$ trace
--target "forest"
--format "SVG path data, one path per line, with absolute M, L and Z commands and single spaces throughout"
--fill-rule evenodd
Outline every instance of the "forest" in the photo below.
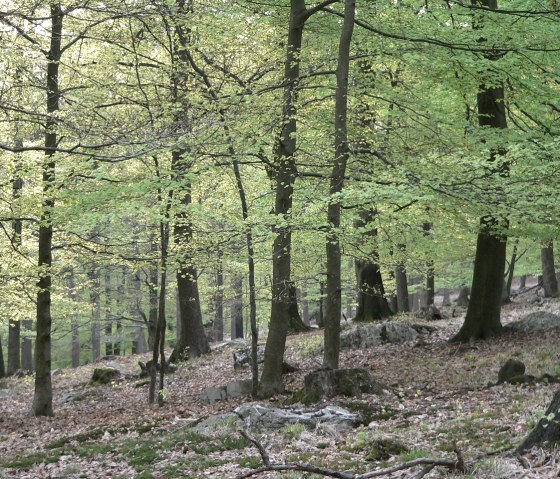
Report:
M 213 387 L 211 365 L 225 373 L 232 349 L 245 348 L 247 368 L 242 375 L 245 401 L 311 400 L 319 387 L 321 397 L 376 395 L 372 382 L 414 383 L 416 374 L 407 370 L 437 356 L 440 369 L 446 361 L 443 349 L 485 369 L 469 386 L 480 392 L 501 367 L 525 361 L 534 377 L 515 367 L 514 381 L 498 380 L 542 395 L 518 407 L 547 409 L 545 425 L 536 417 L 524 422 L 509 443 L 522 470 L 528 465 L 521 452 L 560 441 L 560 393 L 552 394 L 560 374 L 558 340 L 560 305 L 554 253 L 560 222 L 560 5 L 554 0 L 79 0 L 0 0 L 0 254 L 0 379 L 0 396 L 7 418 L 16 403 L 28 430 L 67 413 L 64 388 L 76 385 L 97 370 L 140 368 L 146 382 L 124 394 L 139 395 L 130 411 L 138 411 L 142 401 L 156 422 L 192 400 L 180 397 L 179 382 L 191 389 Z M 425 465 L 415 478 L 441 471 L 466 474 L 469 468 L 459 445 L 443 451 L 452 455 L 434 460 L 430 447 L 407 462 L 418 462 L 394 471 L 313 464 L 312 460 L 273 463 L 261 442 L 246 430 L 240 440 L 257 448 L 261 459 L 236 471 L 144 474 L 145 470 L 106 477 L 249 477 L 274 471 L 353 479 L 395 474 Z M 524 313 L 544 314 L 552 325 L 522 332 L 513 325 Z M 348 351 L 350 331 L 381 337 Z M 367 361 L 373 347 L 388 355 L 380 366 Z M 555 477 L 509 473 L 472 477 Z M 557 470 L 560 457 L 539 457 L 541 468 L 553 461 Z M 465 378 L 452 377 L 453 388 L 467 387 Z M 4 433 L 11 438 L 18 425 L 8 421 Z M 408 464 L 401 452 L 388 454 Z M 525 357 L 536 348 L 543 357 Z M 331 392 L 352 383 L 351 391 Z M 99 472 L 75 477 L 102 477 Z

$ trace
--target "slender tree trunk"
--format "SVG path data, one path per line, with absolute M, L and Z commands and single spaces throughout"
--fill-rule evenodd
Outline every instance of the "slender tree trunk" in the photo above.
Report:
M 230 313 L 231 319 L 231 339 L 244 338 L 243 323 L 243 275 L 240 273 L 234 273 L 232 276 L 232 286 L 233 297 L 231 301 Z
M 59 3 L 52 3 L 50 7 L 51 30 L 50 47 L 47 56 L 47 116 L 45 135 L 45 141 L 46 153 L 43 165 L 43 176 L 42 181 L 44 194 L 39 232 L 38 261 L 39 273 L 37 301 L 35 356 L 36 367 L 34 396 L 32 409 L 35 416 L 53 416 L 52 397 L 51 366 L 51 290 L 52 238 L 53 234 L 52 215 L 54 208 L 54 199 L 53 192 L 55 177 L 55 159 L 54 155 L 58 144 L 58 139 L 56 131 L 57 123 L 56 113 L 60 110 L 59 105 L 60 96 L 58 75 L 61 55 L 61 43 L 63 14 Z
M 323 281 L 319 281 L 319 307 L 317 321 L 317 325 L 320 329 L 324 327 L 324 303 L 325 285 Z
M 30 372 L 34 371 L 33 348 L 33 343 L 31 333 L 33 330 L 33 320 L 27 319 L 22 321 L 22 325 L 24 333 L 24 336 L 21 343 L 21 368 L 23 371 Z
M 302 317 L 303 322 L 308 326 L 310 325 L 310 318 L 309 307 L 308 294 L 306 286 L 303 286 L 301 292 Z
M 460 331 L 452 340 L 456 342 L 465 342 L 478 339 L 484 339 L 501 332 L 502 328 L 500 317 L 504 273 L 506 258 L 507 229 L 508 223 L 506 219 L 489 216 L 484 216 L 480 221 L 470 299 L 464 323 Z M 497 80 L 493 80 L 492 86 L 482 85 L 477 96 L 478 116 L 479 125 L 484 128 L 506 129 L 507 125 L 504 91 L 503 86 L 495 86 Z M 502 176 L 507 176 L 509 166 L 505 163 L 496 167 L 494 172 Z M 497 9 L 497 0 L 484 0 L 482 4 L 493 10 Z M 493 149 L 489 163 L 494 164 L 503 151 Z
M 2 342 L 2 338 L 0 334 L 0 378 L 2 378 L 6 376 L 6 370 L 4 360 L 3 349 Z
M 112 320 L 113 316 L 112 307 L 112 286 L 111 271 L 108 269 L 106 269 L 104 277 L 105 293 L 105 324 L 104 328 L 105 332 L 105 356 L 110 356 L 114 354 L 113 347 L 113 327 Z
M 426 263 L 426 306 L 427 307 L 434 304 L 435 292 L 434 263 L 432 259 L 428 259 Z M 423 225 L 424 236 L 430 237 L 432 233 L 433 226 L 431 222 L 424 222 Z
M 511 290 L 517 258 L 517 240 L 513 247 L 512 255 L 506 274 L 506 281 L 504 287 L 502 300 L 504 305 L 510 302 Z
M 72 367 L 75 368 L 79 367 L 80 363 L 80 342 L 79 331 L 78 316 L 76 313 L 72 313 L 70 318 L 71 324 L 71 357 Z M 74 269 L 70 268 L 68 272 L 68 294 L 69 298 L 74 305 L 76 302 L 76 286 L 74 273 Z
M 216 267 L 216 290 L 214 298 L 215 308 L 214 329 L 216 341 L 223 341 L 224 321 L 224 278 L 223 269 L 222 252 L 219 253 L 218 263 Z
M 520 277 L 520 281 L 519 290 L 522 290 L 526 288 L 526 283 L 527 275 L 523 275 Z
M 142 294 L 141 275 L 141 271 L 136 271 L 133 282 L 135 302 L 134 305 L 134 315 L 136 320 L 135 325 L 135 334 L 133 354 L 144 354 L 147 350 L 147 346 L 144 331 L 144 321 L 145 315 L 142 311 Z
M 159 280 L 158 267 L 156 262 L 152 261 L 149 268 L 148 278 L 149 284 L 148 288 L 149 302 L 148 325 L 147 323 L 148 331 L 148 347 L 153 350 L 156 334 L 156 329 L 158 314 L 158 288 Z M 153 255 L 160 254 L 159 246 L 158 246 L 156 238 L 152 235 L 150 238 L 150 250 Z
M 331 178 L 329 193 L 331 198 L 329 202 L 327 214 L 327 222 L 330 229 L 326 239 L 326 306 L 324 340 L 323 368 L 332 369 L 338 369 L 340 349 L 340 323 L 342 304 L 341 260 L 342 256 L 339 237 L 339 232 L 341 220 L 341 201 L 340 197 L 343 187 L 346 168 L 350 152 L 349 148 L 347 123 L 348 113 L 348 89 L 350 58 L 350 47 L 353 34 L 356 0 L 345 0 L 344 19 L 339 43 L 337 73 L 337 84 L 335 104 L 335 155 Z
M 21 342 L 21 322 L 18 320 L 9 321 L 8 343 L 7 374 L 12 375 L 21 368 L 20 352 Z
M 398 247 L 400 252 L 404 256 L 400 258 L 395 269 L 395 279 L 397 294 L 397 308 L 399 312 L 409 312 L 410 310 L 409 302 L 408 281 L 405 264 L 404 255 L 407 246 L 401 243 Z
M 101 333 L 100 322 L 101 314 L 100 291 L 100 279 L 98 266 L 93 264 L 92 269 L 88 274 L 88 278 L 90 283 L 90 299 L 92 307 L 91 335 L 92 351 L 92 362 L 95 362 L 99 360 L 101 356 Z
M 542 272 L 544 293 L 545 297 L 554 297 L 558 295 L 558 285 L 555 268 L 554 258 L 553 241 L 546 241 L 541 248 L 541 254 Z

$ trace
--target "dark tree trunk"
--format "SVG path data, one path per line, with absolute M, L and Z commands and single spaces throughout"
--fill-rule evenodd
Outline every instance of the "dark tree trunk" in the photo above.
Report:
M 2 342 L 2 338 L 0 335 L 0 378 L 2 378 L 6 376 L 6 370 L 4 360 L 3 349 Z
M 507 229 L 508 225 L 507 220 L 485 215 L 480 221 L 470 299 L 464 323 L 460 331 L 452 340 L 458 342 L 465 342 L 477 339 L 484 339 L 497 334 L 502 330 L 500 318 L 503 284 L 506 256 Z M 486 128 L 503 129 L 507 128 L 507 121 L 503 86 L 491 86 L 483 85 L 477 96 L 478 122 L 481 127 Z M 494 166 L 494 173 L 506 177 L 508 173 L 508 163 Z M 489 162 L 489 168 L 496 163 L 503 151 L 493 148 Z M 497 9 L 497 0 L 486 0 L 482 3 L 492 10 Z
M 21 367 L 23 371 L 31 372 L 34 370 L 33 349 L 33 342 L 31 336 L 31 331 L 33 331 L 33 320 L 23 320 L 22 323 L 24 334 L 21 344 Z M 29 333 L 25 333 L 26 330 Z
M 289 309 L 289 317 L 290 315 L 288 330 L 293 333 L 310 331 L 310 329 L 303 321 L 300 315 L 297 300 L 297 294 L 295 285 L 292 283 L 290 283 L 289 288 L 289 293 L 291 302 Z
M 341 221 L 341 206 L 340 194 L 343 188 L 345 172 L 350 152 L 348 142 L 347 122 L 348 112 L 348 89 L 350 58 L 350 48 L 353 32 L 355 12 L 355 0 L 345 0 L 344 20 L 339 44 L 337 69 L 336 73 L 337 83 L 335 103 L 335 152 L 329 192 L 331 199 L 328 204 L 327 215 L 327 225 L 331 228 L 326 238 L 326 300 L 324 344 L 323 367 L 330 369 L 337 369 L 339 365 L 340 339 L 340 322 L 342 307 L 342 299 L 341 262 L 342 254 L 338 235 Z
M 545 297 L 556 297 L 558 294 L 558 284 L 556 276 L 554 259 L 553 240 L 545 242 L 541 248 L 541 256 L 543 285 Z
M 399 312 L 410 312 L 408 286 L 408 282 L 404 258 L 406 247 L 403 243 L 398 246 L 399 250 L 399 253 L 403 255 L 399 260 L 395 269 L 395 275 L 397 303 L 397 308 Z
M 157 264 L 152 262 L 149 268 L 149 283 L 148 288 L 149 302 L 148 325 L 147 323 L 148 333 L 148 346 L 151 351 L 153 351 L 156 334 L 156 329 L 158 314 L 158 293 L 159 277 Z M 150 236 L 150 250 L 152 254 L 159 254 L 159 247 L 154 236 Z
M 142 294 L 141 271 L 136 271 L 133 282 L 135 301 L 134 306 L 135 328 L 135 337 L 133 341 L 133 354 L 144 354 L 147 350 L 147 346 L 144 331 L 145 315 L 142 311 Z
M 495 230 L 499 223 L 491 218 L 482 218 L 478 238 L 470 299 L 464 323 L 460 331 L 452 340 L 456 342 L 467 342 L 474 339 L 485 339 L 501 332 L 502 328 L 500 320 L 500 315 L 502 300 L 503 278 L 505 265 L 506 249 L 506 238 L 498 234 Z
M 216 341 L 223 341 L 224 321 L 224 279 L 222 257 L 222 255 L 220 251 L 218 263 L 216 269 L 216 290 L 214 298 L 215 308 L 214 329 Z
M 386 298 L 379 263 L 379 254 L 376 244 L 377 230 L 374 226 L 376 211 L 368 211 L 364 210 L 360 212 L 360 217 L 356 222 L 356 228 L 370 228 L 364 235 L 366 238 L 370 238 L 371 248 L 367 262 L 358 258 L 356 261 L 356 272 L 358 291 L 358 303 L 356 315 L 354 320 L 359 321 L 370 321 L 388 318 L 391 314 Z
M 88 277 L 90 285 L 90 299 L 92 311 L 91 318 L 91 340 L 92 362 L 98 361 L 101 356 L 101 336 L 100 321 L 101 315 L 100 292 L 100 278 L 98 268 L 98 266 L 94 264 L 91 271 L 88 273 Z
M 114 354 L 113 345 L 113 327 L 112 320 L 113 316 L 112 309 L 112 286 L 111 275 L 110 270 L 106 270 L 104 277 L 105 291 L 105 324 L 104 328 L 105 332 L 105 342 L 104 340 L 105 348 L 105 356 L 110 356 Z
M 427 307 L 434 304 L 435 292 L 435 288 L 434 265 L 433 260 L 429 259 L 426 263 L 426 302 L 425 307 Z M 433 226 L 431 222 L 423 222 L 423 231 L 425 236 L 430 237 L 432 233 L 432 228 Z
M 456 301 L 457 306 L 467 308 L 469 303 L 470 289 L 470 288 L 464 285 L 460 287 L 458 297 Z
M 51 347 L 51 290 L 52 238 L 53 234 L 52 215 L 54 208 L 54 198 L 53 193 L 55 177 L 55 163 L 54 154 L 58 144 L 58 139 L 56 130 L 58 121 L 56 115 L 59 110 L 60 95 L 58 74 L 61 55 L 62 22 L 63 14 L 59 3 L 51 3 L 50 10 L 51 27 L 50 46 L 47 56 L 47 115 L 45 137 L 46 156 L 43 165 L 42 185 L 44 193 L 39 231 L 38 246 L 38 260 L 39 274 L 37 300 L 35 355 L 36 368 L 34 396 L 32 409 L 35 416 L 52 416 Z
M 123 330 L 122 326 L 123 306 L 123 301 L 125 297 L 126 283 L 127 271 L 124 267 L 121 272 L 121 278 L 119 282 L 115 304 L 116 309 L 115 328 L 115 335 L 113 345 L 113 351 L 115 356 L 124 355 L 127 353 L 123 348 Z
M 543 417 L 539 421 L 537 425 L 533 430 L 517 449 L 515 452 L 519 454 L 527 451 L 534 447 L 545 448 L 551 449 L 560 444 L 560 391 L 557 391 Z
M 8 340 L 8 349 L 7 374 L 10 375 L 21 368 L 20 354 L 21 342 L 21 321 L 10 321 L 9 325 Z
M 319 282 L 319 305 L 317 321 L 317 325 L 320 329 L 324 327 L 324 297 L 325 291 L 324 282 L 320 281 L 322 282 Z
M 232 277 L 232 283 L 233 297 L 231 301 L 230 313 L 231 315 L 231 339 L 244 338 L 243 303 L 243 275 L 240 273 L 235 273 Z

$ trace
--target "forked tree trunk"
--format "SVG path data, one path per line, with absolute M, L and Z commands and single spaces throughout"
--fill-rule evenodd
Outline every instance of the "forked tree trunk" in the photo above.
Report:
M 542 281 L 545 297 L 556 297 L 558 294 L 558 285 L 555 268 L 554 258 L 553 241 L 551 240 L 544 243 L 541 248 L 542 277 Z

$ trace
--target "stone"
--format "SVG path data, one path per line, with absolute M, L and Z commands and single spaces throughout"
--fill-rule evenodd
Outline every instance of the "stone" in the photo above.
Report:
M 227 397 L 227 391 L 226 387 L 209 387 L 203 391 L 200 395 L 200 400 L 205 403 L 212 404 Z
M 538 311 L 528 314 L 521 319 L 505 326 L 504 329 L 516 332 L 533 332 L 544 331 L 554 329 L 560 329 L 560 316 L 546 311 Z
M 334 406 L 328 406 L 320 409 L 310 410 L 306 410 L 302 408 L 284 409 L 278 408 L 266 403 L 251 403 L 240 406 L 234 410 L 235 414 L 243 421 L 245 428 L 254 432 L 260 432 L 277 431 L 289 425 L 300 424 L 312 431 L 320 425 L 327 425 L 337 431 L 345 431 L 356 427 L 361 421 L 359 414 L 353 413 L 345 409 Z
M 239 380 L 231 382 L 226 385 L 226 393 L 227 397 L 238 397 L 248 395 L 250 395 L 252 391 L 252 379 L 246 380 Z
M 443 319 L 443 316 L 439 309 L 433 304 L 430 304 L 426 309 L 424 314 L 424 318 L 429 321 L 441 319 Z
M 498 374 L 498 380 L 497 384 L 508 383 L 520 383 L 524 382 L 524 376 L 526 367 L 524 363 L 516 359 L 511 358 L 502 366 Z
M 233 412 L 232 412 L 211 416 L 192 426 L 192 429 L 203 435 L 209 435 L 217 433 L 222 433 L 231 434 L 232 431 L 236 431 L 243 428 L 244 424 L 237 414 Z
M 304 377 L 304 389 L 295 395 L 303 403 L 308 404 L 317 402 L 322 399 L 338 396 L 355 397 L 360 398 L 363 393 L 374 394 L 381 394 L 384 389 L 382 385 L 374 380 L 367 369 L 359 368 L 352 369 L 322 370 L 312 372 Z
M 90 388 L 82 390 L 75 390 L 64 393 L 61 397 L 61 403 L 77 402 L 89 399 L 98 399 L 103 397 L 102 392 L 97 388 Z
M 106 363 L 106 367 L 112 368 L 117 370 L 120 372 L 118 373 L 124 374 L 125 372 L 125 368 L 122 364 L 115 361 L 109 361 Z
M 90 383 L 95 384 L 107 384 L 121 376 L 120 371 L 114 368 L 108 367 L 98 367 L 100 368 L 95 368 Z
M 236 370 L 247 368 L 251 367 L 251 355 L 252 357 L 251 347 L 239 350 L 233 352 L 234 368 Z M 264 362 L 265 345 L 258 345 L 257 350 L 257 356 L 259 364 Z

